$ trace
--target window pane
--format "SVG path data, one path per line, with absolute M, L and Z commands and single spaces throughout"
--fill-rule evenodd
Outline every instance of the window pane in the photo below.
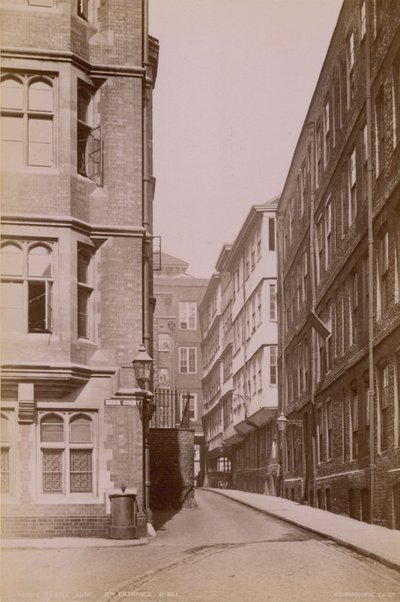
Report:
M 89 284 L 89 270 L 90 258 L 88 254 L 82 251 L 78 252 L 78 281 L 82 283 Z
M 87 338 L 89 337 L 89 304 L 90 292 L 82 288 L 78 288 L 78 337 Z
M 8 442 L 9 440 L 9 421 L 5 416 L 1 416 L 1 441 L 4 442 Z
M 1 134 L 2 148 L 1 148 L 3 167 L 14 167 L 22 165 L 24 161 L 23 142 L 23 122 L 22 117 L 2 116 L 1 121 Z
M 1 492 L 5 493 L 9 491 L 9 449 L 2 448 L 1 451 Z
M 28 259 L 28 276 L 47 277 L 51 277 L 51 253 L 49 249 L 41 245 L 33 247 L 29 252 Z
M 71 492 L 92 492 L 92 450 L 71 450 L 70 455 L 70 488 Z
M 2 328 L 4 333 L 9 332 L 18 333 L 22 333 L 24 329 L 24 314 L 23 291 L 23 283 L 13 282 L 2 282 L 1 287 L 1 300 Z
M 43 282 L 28 282 L 28 332 L 46 332 L 46 288 L 44 280 Z
M 35 81 L 30 85 L 29 90 L 29 110 L 46 111 L 51 112 L 53 109 L 53 91 L 52 87 L 49 83 L 42 81 Z
M 43 450 L 42 454 L 43 472 L 43 493 L 63 493 L 63 451 L 59 450 Z
M 1 108 L 22 109 L 23 105 L 23 84 L 20 82 L 12 78 L 5 78 L 1 83 Z
M 92 431 L 91 427 L 92 423 L 90 419 L 85 417 L 81 417 L 73 420 L 70 425 L 70 443 L 90 443 L 92 440 Z
M 22 250 L 15 245 L 11 244 L 6 244 L 1 249 L 1 273 L 4 275 L 22 275 L 23 263 L 23 259 Z
M 42 420 L 40 427 L 41 427 L 41 442 L 64 442 L 64 437 L 63 420 L 56 416 L 52 416 Z
M 53 150 L 52 152 L 53 125 L 52 121 L 47 119 L 39 119 L 29 118 L 29 164 L 39 166 L 52 166 L 53 161 L 52 158 Z

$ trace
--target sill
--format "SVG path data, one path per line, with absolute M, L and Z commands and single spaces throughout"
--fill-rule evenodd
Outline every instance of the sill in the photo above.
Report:
M 72 493 L 67 495 L 53 494 L 39 494 L 33 502 L 37 504 L 60 505 L 69 505 L 73 504 L 80 505 L 88 505 L 97 504 L 99 505 L 104 503 L 104 499 L 98 496 L 88 497 L 82 497 L 81 498 L 82 494 L 76 494 Z

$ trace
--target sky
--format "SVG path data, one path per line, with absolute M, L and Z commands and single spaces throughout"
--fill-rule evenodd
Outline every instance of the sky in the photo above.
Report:
M 158 72 L 153 102 L 154 136 L 154 174 L 156 181 L 154 208 L 154 235 L 161 235 L 163 251 L 189 262 L 189 274 L 207 278 L 211 276 L 223 244 L 233 242 L 252 205 L 266 202 L 280 193 L 283 188 L 292 157 L 341 7 L 342 0 L 150 0 L 149 33 L 160 41 L 160 50 Z

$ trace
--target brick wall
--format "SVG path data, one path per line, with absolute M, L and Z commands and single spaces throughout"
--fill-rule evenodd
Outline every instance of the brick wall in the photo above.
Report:
M 96 517 L 83 515 L 78 517 L 64 516 L 52 516 L 49 514 L 45 517 L 2 517 L 1 533 L 3 538 L 26 538 L 79 537 L 109 538 L 110 529 L 110 516 L 102 516 Z
M 160 509 L 165 510 L 191 506 L 194 502 L 194 431 L 190 429 L 150 429 L 150 457 L 151 505 L 152 510 Z

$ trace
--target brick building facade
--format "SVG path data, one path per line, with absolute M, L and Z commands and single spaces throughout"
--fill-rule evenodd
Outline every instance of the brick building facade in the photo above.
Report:
M 345 0 L 319 78 L 292 161 L 278 208 L 280 408 L 289 421 L 281 442 L 285 496 L 358 519 L 393 528 L 400 528 L 400 435 L 399 431 L 400 347 L 400 16 L 397 3 L 389 0 Z
M 129 491 L 137 491 L 139 515 L 143 514 L 143 499 L 141 398 L 131 363 L 142 340 L 152 354 L 152 269 L 147 250 L 151 236 L 153 190 L 152 163 L 152 92 L 157 71 L 158 43 L 147 35 L 147 2 L 140 0 L 87 1 L 37 0 L 3 0 L 1 9 L 2 51 L 1 109 L 2 115 L 2 415 L 2 471 L 3 531 L 8 536 L 107 536 L 110 517 L 109 494 L 124 483 Z
M 169 405 L 169 427 L 177 427 L 183 421 L 188 392 L 190 396 L 188 411 L 189 426 L 194 429 L 195 455 L 195 476 L 202 472 L 202 448 L 204 440 L 202 421 L 203 405 L 203 396 L 201 384 L 202 369 L 201 336 L 198 309 L 208 283 L 207 279 L 193 277 L 187 273 L 188 263 L 165 253 L 161 253 L 161 269 L 154 272 L 154 294 L 156 301 L 154 317 L 154 387 L 161 392 L 162 400 L 158 405 Z M 152 424 L 160 427 L 157 422 L 159 407 Z M 177 391 L 176 395 L 168 396 L 168 391 Z

